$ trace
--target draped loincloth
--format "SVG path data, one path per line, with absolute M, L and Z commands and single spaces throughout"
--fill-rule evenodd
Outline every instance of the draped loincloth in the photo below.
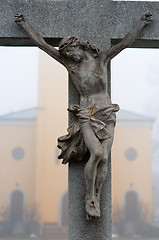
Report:
M 111 135 L 107 128 L 107 125 L 112 122 L 113 122 L 115 127 L 116 121 L 116 116 L 115 112 L 119 111 L 119 107 L 117 104 L 113 104 L 108 106 L 103 106 L 94 110 L 95 109 L 91 109 L 83 108 L 81 106 L 74 104 L 75 105 L 71 105 L 68 111 L 74 112 L 77 116 L 77 120 L 67 129 L 68 133 L 68 134 L 58 138 L 58 148 L 62 149 L 61 150 L 61 153 L 58 158 L 63 160 L 62 164 L 64 164 L 68 163 L 71 159 L 75 159 L 79 161 L 81 161 L 88 151 L 88 149 L 84 141 L 81 130 L 80 129 L 80 124 L 87 123 L 91 125 L 94 132 L 96 136 L 100 141 L 105 140 L 111 137 Z

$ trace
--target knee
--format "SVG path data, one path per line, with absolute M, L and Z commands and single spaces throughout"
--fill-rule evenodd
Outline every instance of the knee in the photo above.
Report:
M 94 159 L 97 161 L 102 159 L 103 157 L 103 148 L 101 147 L 99 147 L 95 149 L 94 148 L 93 153 Z
M 108 164 L 109 158 L 109 154 L 104 154 L 102 157 L 101 162 L 102 164 L 107 166 Z

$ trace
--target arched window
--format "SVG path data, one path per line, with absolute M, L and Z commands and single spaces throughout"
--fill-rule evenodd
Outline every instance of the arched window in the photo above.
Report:
M 9 215 L 9 221 L 13 222 L 15 223 L 24 221 L 24 194 L 23 192 L 19 190 L 16 190 L 12 192 L 10 198 L 10 205 L 9 210 L 10 208 Z
M 140 218 L 140 214 L 139 201 L 138 194 L 134 191 L 130 191 L 126 193 L 125 199 L 124 214 L 126 223 L 127 222 L 137 222 Z

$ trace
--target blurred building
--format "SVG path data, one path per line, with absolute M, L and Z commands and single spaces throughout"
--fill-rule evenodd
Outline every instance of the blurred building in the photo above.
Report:
M 8 221 L 12 223 L 12 228 L 19 228 L 19 224 L 28 218 L 29 211 L 35 202 L 35 182 L 36 174 L 35 176 L 36 162 L 36 121 L 37 109 L 28 109 L 26 110 L 8 114 L 0 117 L 0 144 L 1 148 L 0 153 L 0 214 L 0 222 Z
M 0 117 L 0 143 L 1 147 L 0 156 L 0 212 L 1 222 L 6 221 L 16 222 L 13 231 L 21 232 L 23 229 L 21 222 L 29 221 L 40 222 L 44 223 L 44 228 L 51 228 L 55 225 L 67 225 L 67 166 L 61 165 L 57 158 L 56 139 L 60 136 L 66 133 L 67 125 L 67 90 L 67 74 L 64 68 L 61 69 L 60 64 L 53 65 L 53 59 L 40 51 L 39 60 L 39 87 L 38 108 L 29 109 Z M 115 137 L 112 154 L 113 184 L 113 222 L 119 222 L 123 221 L 127 223 L 126 231 L 130 232 L 137 226 L 133 223 L 143 219 L 146 221 L 152 221 L 152 192 L 151 169 L 151 128 L 152 120 L 136 114 L 121 110 L 118 115 L 118 123 L 115 132 Z
M 116 224 L 117 227 L 121 227 L 121 222 L 125 234 L 135 234 L 141 222 L 151 222 L 152 220 L 153 209 L 152 188 L 152 175 L 151 142 L 151 128 L 153 121 L 151 118 L 127 111 L 121 110 L 117 115 L 117 126 L 115 132 L 115 137 L 112 152 L 112 178 L 113 186 L 112 190 L 113 202 L 113 221 L 120 224 Z
M 22 223 L 27 221 L 34 222 L 40 222 L 44 223 L 44 228 L 49 229 L 56 225 L 61 225 L 66 226 L 68 221 L 67 212 L 67 166 L 62 166 L 57 158 L 58 153 L 56 148 L 58 136 L 62 135 L 66 132 L 67 126 L 67 100 L 65 96 L 67 97 L 67 81 L 64 80 L 63 84 L 56 84 L 56 70 L 60 75 L 57 79 L 61 79 L 67 74 L 55 65 L 53 66 L 51 56 L 46 62 L 46 54 L 40 58 L 39 83 L 39 95 L 38 104 L 40 107 L 14 112 L 0 117 L 0 140 L 1 144 L 0 159 L 0 235 L 8 229 L 11 233 L 24 234 L 26 226 Z M 3 222 L 10 222 L 9 226 L 4 226 Z M 54 74 L 50 76 L 50 67 Z

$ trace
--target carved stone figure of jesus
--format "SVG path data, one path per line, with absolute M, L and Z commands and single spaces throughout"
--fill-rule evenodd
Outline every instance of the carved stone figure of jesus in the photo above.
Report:
M 100 218 L 100 197 L 102 186 L 107 175 L 107 171 L 110 151 L 113 141 L 115 122 L 116 124 L 116 117 L 115 112 L 119 110 L 119 105 L 111 103 L 111 99 L 108 93 L 107 72 L 107 65 L 111 59 L 124 49 L 130 46 L 144 26 L 152 21 L 152 16 L 149 12 L 144 14 L 133 29 L 118 43 L 105 51 L 101 51 L 93 45 L 87 41 L 83 42 L 79 41 L 77 37 L 64 37 L 59 44 L 59 50 L 48 44 L 46 42 L 43 37 L 39 35 L 27 21 L 23 15 L 19 14 L 15 16 L 15 22 L 22 27 L 31 39 L 39 48 L 43 50 L 60 63 L 65 66 L 69 73 L 74 84 L 80 95 L 80 105 L 72 104 L 68 110 L 74 112 L 77 120 L 68 128 L 68 134 L 59 138 L 58 141 L 58 145 L 62 151 L 59 157 L 63 159 L 64 164 L 74 159 L 81 161 L 88 152 L 90 154 L 84 170 L 84 174 L 86 186 L 85 207 L 88 219 Z

